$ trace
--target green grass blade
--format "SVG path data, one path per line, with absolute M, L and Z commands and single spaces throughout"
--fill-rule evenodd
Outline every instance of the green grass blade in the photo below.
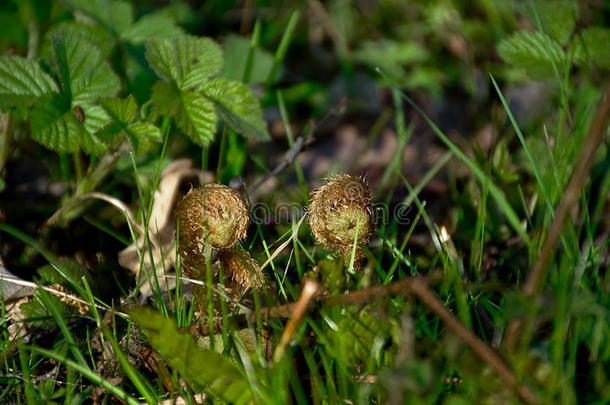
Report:
M 498 94 L 502 104 L 517 135 L 525 152 L 539 187 L 544 198 L 549 212 L 552 217 L 554 217 L 554 211 L 550 197 L 544 183 L 534 159 L 525 139 L 510 109 L 508 104 L 492 74 L 490 72 L 490 77 L 495 89 Z
M 49 310 L 54 317 L 63 335 L 68 342 L 70 349 L 78 363 L 85 367 L 89 367 L 83 355 L 79 349 L 74 338 L 68 328 L 59 311 L 59 310 L 49 298 L 49 293 L 45 290 L 39 287 L 38 291 L 45 307 Z
M 509 203 L 504 194 L 484 173 L 473 160 L 468 157 L 452 142 L 417 104 L 402 91 L 401 95 L 408 103 L 412 107 L 420 114 L 443 143 L 461 160 L 468 166 L 478 180 L 482 183 L 488 181 L 489 192 L 499 205 L 506 216 L 508 222 L 515 232 L 521 237 L 528 247 L 531 245 L 531 239 L 522 225 L 517 215 Z M 387 80 L 394 83 L 385 73 L 378 70 Z M 397 87 L 395 84 L 392 87 Z
M 273 82 L 277 73 L 278 68 L 283 61 L 293 36 L 295 28 L 300 16 L 300 12 L 297 10 L 292 13 L 292 14 L 286 27 L 285 31 L 275 55 L 273 64 L 266 82 L 266 88 L 269 88 Z
M 139 401 L 132 397 L 122 389 L 108 381 L 104 380 L 101 376 L 97 374 L 87 367 L 66 358 L 56 353 L 56 352 L 41 348 L 32 346 L 23 345 L 20 347 L 30 351 L 55 360 L 78 372 L 95 384 L 96 384 L 108 390 L 112 394 L 126 401 L 130 405 L 140 405 Z

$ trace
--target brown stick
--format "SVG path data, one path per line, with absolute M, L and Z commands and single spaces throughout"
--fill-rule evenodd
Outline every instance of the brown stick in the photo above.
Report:
M 549 266 L 565 224 L 571 210 L 578 202 L 594 161 L 595 154 L 603 137 L 606 122 L 610 113 L 610 81 L 606 85 L 599 104 L 595 119 L 591 128 L 589 135 L 585 140 L 580 153 L 577 166 L 558 206 L 556 216 L 548 231 L 547 237 L 541 248 L 540 253 L 533 264 L 523 288 L 523 292 L 527 297 L 532 298 L 539 294 Z M 509 324 L 504 341 L 505 348 L 511 349 L 515 347 L 522 330 L 524 322 L 523 318 L 517 318 Z
M 310 300 L 308 305 L 308 309 L 318 304 L 323 307 L 329 308 L 340 305 L 354 305 L 367 303 L 386 296 L 407 294 L 412 278 L 408 278 L 393 283 L 387 286 L 377 286 L 334 297 L 327 298 L 320 301 Z M 281 318 L 289 318 L 295 309 L 297 303 L 291 303 L 272 307 L 264 308 L 260 309 L 260 316 L 262 320 Z M 238 327 L 247 327 L 248 322 L 256 322 L 256 313 L 253 311 L 247 314 L 240 314 L 229 318 L 229 325 L 235 325 Z M 195 324 L 190 326 L 189 332 L 196 336 L 208 336 L 210 327 L 206 324 Z M 427 277 L 419 277 L 423 282 L 428 283 L 438 280 L 442 276 L 439 272 Z M 218 331 L 222 329 L 223 324 L 221 319 L 215 320 L 213 331 Z
M 418 276 L 405 279 L 395 282 L 387 286 L 378 286 L 360 290 L 336 297 L 327 298 L 320 303 L 323 307 L 330 307 L 338 305 L 352 305 L 366 303 L 385 296 L 413 294 L 426 306 L 440 318 L 451 331 L 461 338 L 468 347 L 498 373 L 500 377 L 504 379 L 510 387 L 515 389 L 522 400 L 528 404 L 538 404 L 539 402 L 535 394 L 525 385 L 520 383 L 511 369 L 501 356 L 462 324 L 456 316 L 452 314 L 428 287 L 429 278 Z M 269 308 L 265 308 L 260 311 L 261 319 L 284 318 L 290 317 L 297 307 L 298 302 Z M 210 333 L 206 325 L 193 325 L 190 330 L 193 334 L 200 335 Z M 254 321 L 256 316 L 254 312 L 246 316 L 233 317 L 231 321 L 239 321 L 246 326 L 247 320 Z M 314 300 L 307 299 L 307 309 L 315 304 Z
M 292 311 L 292 315 L 285 327 L 277 347 L 274 353 L 274 362 L 279 362 L 284 357 L 286 350 L 296 331 L 297 326 L 300 324 L 306 313 L 310 305 L 311 300 L 316 296 L 319 290 L 319 286 L 314 280 L 306 280 L 305 282 L 299 299 L 294 306 L 294 310 Z
M 539 402 L 535 394 L 525 385 L 520 383 L 511 369 L 500 355 L 491 347 L 486 344 L 471 331 L 464 326 L 455 315 L 451 313 L 421 279 L 417 278 L 413 278 L 410 284 L 410 292 L 414 295 L 425 305 L 440 318 L 451 331 L 461 338 L 468 347 L 498 373 L 510 386 L 516 390 L 520 398 L 527 404 L 538 404 Z

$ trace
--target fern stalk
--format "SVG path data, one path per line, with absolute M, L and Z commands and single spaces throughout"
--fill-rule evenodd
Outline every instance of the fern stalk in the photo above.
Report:
M 8 157 L 8 150 L 9 152 L 12 136 L 12 132 L 13 120 L 11 115 L 7 113 L 2 118 L 2 130 L 0 134 L 0 176 L 4 169 L 5 164 Z

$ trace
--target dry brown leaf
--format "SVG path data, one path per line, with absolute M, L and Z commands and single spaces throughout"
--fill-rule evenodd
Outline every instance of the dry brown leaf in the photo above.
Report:
M 162 171 L 158 187 L 155 192 L 150 221 L 148 227 L 148 238 L 150 238 L 152 249 L 151 255 L 148 250 L 147 235 L 140 235 L 137 240 L 137 244 L 133 243 L 119 253 L 119 262 L 121 266 L 133 272 L 139 282 L 140 291 L 143 296 L 151 295 L 153 278 L 152 269 L 156 269 L 159 285 L 162 290 L 175 287 L 175 280 L 163 277 L 164 273 L 174 268 L 176 259 L 175 238 L 175 222 L 173 216 L 173 211 L 177 202 L 182 195 L 182 191 L 191 187 L 196 187 L 214 180 L 210 173 L 203 173 L 200 169 L 194 168 L 191 159 L 181 159 L 172 163 Z M 143 255 L 142 266 L 139 255 Z M 145 273 L 140 274 L 143 268 Z

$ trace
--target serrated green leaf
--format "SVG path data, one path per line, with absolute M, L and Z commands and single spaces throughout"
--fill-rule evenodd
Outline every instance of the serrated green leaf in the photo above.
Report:
M 137 155 L 150 149 L 152 142 L 160 142 L 162 139 L 162 135 L 160 129 L 151 123 L 138 122 L 129 126 L 126 131 L 133 147 Z
M 536 12 L 542 24 L 544 31 L 564 46 L 568 41 L 571 35 L 578 17 L 578 4 L 571 0 L 535 1 Z M 537 20 L 534 13 L 530 12 L 530 20 L 535 26 Z
M 134 14 L 133 3 L 126 1 L 117 1 L 115 0 L 110 2 L 109 17 L 108 21 L 113 27 L 115 32 L 120 33 L 124 32 L 132 23 L 134 20 Z
M 52 78 L 41 69 L 38 63 L 18 56 L 0 56 L 0 108 L 22 106 L 27 106 L 32 104 L 41 97 L 59 90 Z
M 249 87 L 241 82 L 232 81 L 220 78 L 217 78 L 206 82 L 201 89 L 201 93 L 214 102 L 222 119 L 236 132 L 246 137 L 252 137 L 264 140 L 270 139 L 266 123 L 263 119 L 260 104 Z
M 590 27 L 583 31 L 579 37 L 573 41 L 572 53 L 575 60 L 580 63 L 588 61 L 594 65 L 603 68 L 610 68 L 610 29 L 599 27 Z
M 252 393 L 245 375 L 241 369 L 229 359 L 213 351 L 200 348 L 193 337 L 186 333 L 179 332 L 174 322 L 170 319 L 151 309 L 143 307 L 138 307 L 130 310 L 130 315 L 143 330 L 148 334 L 151 345 L 165 358 L 170 366 L 179 371 L 183 378 L 196 390 L 202 390 L 220 398 L 225 401 L 236 404 L 245 404 L 252 401 Z
M 69 100 L 64 97 L 57 94 L 52 94 L 43 98 L 39 104 L 35 106 L 32 112 L 30 125 L 32 138 L 50 149 L 63 153 L 67 153 L 76 152 L 79 148 L 79 144 L 78 139 L 81 125 L 77 118 L 72 113 Z
M 115 95 L 120 89 L 120 81 L 118 77 L 112 70 L 110 66 L 101 56 L 99 50 L 81 39 L 61 36 L 54 39 L 53 50 L 53 56 L 55 69 L 62 82 L 64 91 L 71 96 L 72 104 L 82 104 L 94 101 L 99 97 Z
M 55 93 L 44 97 L 32 110 L 30 126 L 31 130 L 31 137 L 48 148 L 61 153 L 69 153 L 76 152 L 81 148 L 88 154 L 98 154 L 104 151 L 105 147 L 97 138 L 87 131 L 83 123 L 87 121 L 87 113 L 94 115 L 88 118 L 95 121 L 95 113 L 100 111 L 87 106 L 78 106 L 82 110 L 83 122 L 76 114 L 66 97 Z
M 123 128 L 120 122 L 112 121 L 101 128 L 94 134 L 106 144 L 106 145 L 113 146 L 117 145 L 123 138 L 123 133 L 122 135 Z
M 209 77 L 217 74 L 222 67 L 222 53 L 220 47 L 212 40 L 208 38 L 203 38 L 187 35 L 181 35 L 171 39 L 153 39 L 146 44 L 146 57 L 150 65 L 159 76 L 167 80 L 173 80 L 180 90 L 197 89 Z
M 100 104 L 110 115 L 114 120 L 124 125 L 125 127 L 135 119 L 138 107 L 134 97 L 131 95 L 124 99 L 113 97 L 115 98 L 106 98 L 100 99 Z
M 151 100 L 152 104 L 162 115 L 170 117 L 175 117 L 178 113 L 181 107 L 180 92 L 174 84 L 160 81 L 154 84 L 151 93 Z
M 98 129 L 96 135 L 107 144 L 113 146 L 117 144 L 126 137 L 131 142 L 134 149 L 137 153 L 141 153 L 147 150 L 150 146 L 150 141 L 161 141 L 161 134 L 159 129 L 151 123 L 133 123 L 137 115 L 138 107 L 134 97 L 131 95 L 125 99 L 113 98 L 100 99 L 100 102 L 103 108 L 111 118 L 112 121 L 103 127 Z
M 193 91 L 181 92 L 182 105 L 176 117 L 176 123 L 194 142 L 202 146 L 206 146 L 213 140 L 216 129 L 218 118 L 213 103 L 201 95 Z
M 146 15 L 141 18 L 135 23 L 128 27 L 121 35 L 122 40 L 136 44 L 141 44 L 153 38 L 171 38 L 183 33 L 183 31 L 175 24 L 173 20 L 166 16 L 161 14 L 152 14 L 150 15 Z
M 179 128 L 196 143 L 202 146 L 207 146 L 213 139 L 216 129 L 218 118 L 213 103 L 200 94 L 193 91 L 179 91 L 173 83 L 161 82 L 157 82 L 153 87 L 151 97 L 153 104 L 161 114 L 170 117 L 174 117 Z
M 60 0 L 69 9 L 79 11 L 94 19 L 109 31 L 116 33 L 120 33 L 127 29 L 133 21 L 133 14 L 134 16 L 133 5 L 129 2 L 112 0 Z
M 94 135 L 98 130 L 102 128 L 110 122 L 111 118 L 107 112 L 102 107 L 95 105 L 82 105 L 81 107 L 83 111 L 85 132 L 81 144 L 82 149 L 87 153 L 96 155 L 106 151 L 106 146 L 98 137 Z
M 138 122 L 129 126 L 128 130 L 134 134 L 139 138 L 144 138 L 149 139 L 156 142 L 162 142 L 162 134 L 160 129 L 156 126 L 151 123 L 142 122 Z
M 98 25 L 88 24 L 72 21 L 64 21 L 58 24 L 53 25 L 45 35 L 45 39 L 41 53 L 42 57 L 50 58 L 51 54 L 52 38 L 62 37 L 68 37 L 77 38 L 82 41 L 86 41 L 98 49 L 103 57 L 109 56 L 116 43 L 115 38 L 105 29 Z
M 544 34 L 539 32 L 531 32 L 521 31 L 516 33 L 509 38 L 502 41 L 498 46 L 498 51 L 501 57 L 508 63 L 525 70 L 532 76 L 541 77 L 550 76 L 553 72 L 553 62 L 559 70 L 566 64 L 566 57 L 565 53 L 558 42 Z

